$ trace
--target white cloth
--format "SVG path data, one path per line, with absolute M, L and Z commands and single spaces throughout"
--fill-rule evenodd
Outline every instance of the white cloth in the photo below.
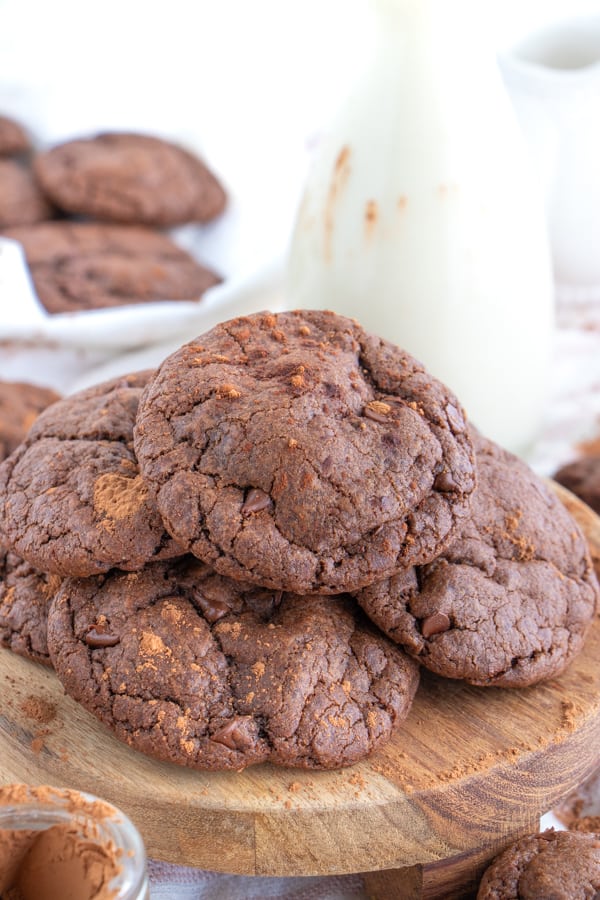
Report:
M 231 876 L 184 867 L 179 867 L 150 860 L 149 867 L 151 890 L 151 900 L 224 900 L 290 900 L 366 900 L 367 896 L 362 880 L 358 875 L 324 877 L 310 877 L 278 878 Z

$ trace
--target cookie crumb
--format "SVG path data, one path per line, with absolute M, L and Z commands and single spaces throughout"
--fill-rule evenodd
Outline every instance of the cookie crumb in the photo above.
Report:
M 20 705 L 21 711 L 29 718 L 43 724 L 47 724 L 55 718 L 57 709 L 55 704 L 51 703 L 43 698 L 30 695 Z

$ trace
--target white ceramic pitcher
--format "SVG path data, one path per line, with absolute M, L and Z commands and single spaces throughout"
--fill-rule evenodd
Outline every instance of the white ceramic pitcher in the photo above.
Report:
M 541 417 L 553 320 L 551 270 L 542 199 L 536 193 L 527 162 L 525 144 L 496 63 L 494 46 L 485 36 L 485 5 L 478 0 L 371 0 L 377 39 L 368 68 L 333 122 L 312 166 L 296 225 L 290 256 L 287 303 L 300 307 L 326 307 L 357 318 L 366 327 L 406 348 L 456 392 L 472 420 L 488 435 L 512 450 L 523 451 L 534 437 Z
M 502 71 L 545 189 L 548 225 L 556 280 L 562 285 L 596 286 L 600 297 L 600 16 L 570 20 L 549 26 L 527 36 L 500 58 Z

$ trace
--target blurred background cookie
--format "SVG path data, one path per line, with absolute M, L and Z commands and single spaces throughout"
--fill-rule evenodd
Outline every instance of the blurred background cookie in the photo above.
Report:
M 600 888 L 600 834 L 574 834 L 567 832 L 550 830 L 542 833 L 526 837 L 512 845 L 499 855 L 485 872 L 477 896 L 477 900 L 590 900 L 598 895 Z
M 25 152 L 30 149 L 30 144 L 29 139 L 23 127 L 15 120 L 6 116 L 0 115 L 0 156 L 14 156 Z
M 52 218 L 53 214 L 52 208 L 37 184 L 30 169 L 24 164 L 17 160 L 0 158 L 0 228 L 31 224 Z
M 66 212 L 104 221 L 154 226 L 164 228 L 187 222 L 203 222 L 211 220 L 224 210 L 226 199 L 225 191 L 212 173 L 199 158 L 181 147 L 155 137 L 130 133 L 105 133 L 90 138 L 67 142 L 37 156 L 33 166 L 42 188 L 58 208 Z
M 554 479 L 580 498 L 596 512 L 600 514 L 600 455 L 583 457 L 561 467 L 554 475 Z
M 199 263 L 166 236 L 156 231 L 140 227 L 59 221 L 35 226 L 5 229 L 4 235 L 20 242 L 23 247 L 38 298 L 50 313 L 71 312 L 163 300 L 197 300 L 207 289 L 220 281 L 219 276 Z
M 27 432 L 41 411 L 51 404 L 60 399 L 60 395 L 52 389 L 23 382 L 0 381 L 0 462 L 14 450 L 26 436 Z

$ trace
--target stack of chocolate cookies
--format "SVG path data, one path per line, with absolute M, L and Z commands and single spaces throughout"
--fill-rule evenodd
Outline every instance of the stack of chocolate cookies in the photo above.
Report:
M 35 155 L 23 128 L 15 121 L 0 116 L 0 227 L 3 235 L 22 243 L 38 298 L 49 313 L 72 312 L 159 300 L 195 300 L 221 279 L 158 230 L 192 222 L 205 223 L 217 218 L 224 210 L 227 196 L 220 182 L 201 159 L 178 145 L 157 137 L 130 133 L 106 133 L 61 144 Z
M 4 585 L 0 589 L 0 639 L 22 653 L 14 610 L 21 565 L 38 576 L 39 615 L 47 614 L 47 654 L 67 692 L 134 748 L 197 769 L 237 769 L 267 760 L 282 765 L 329 769 L 358 761 L 383 743 L 408 714 L 418 683 L 420 663 L 443 677 L 460 678 L 477 685 L 523 686 L 558 675 L 580 650 L 600 594 L 584 536 L 554 495 L 524 464 L 469 428 L 457 398 L 404 351 L 362 329 L 356 322 L 328 312 L 298 311 L 278 314 L 263 313 L 227 321 L 178 350 L 154 372 L 139 373 L 86 390 L 48 408 L 0 469 L 0 534 L 6 550 Z

